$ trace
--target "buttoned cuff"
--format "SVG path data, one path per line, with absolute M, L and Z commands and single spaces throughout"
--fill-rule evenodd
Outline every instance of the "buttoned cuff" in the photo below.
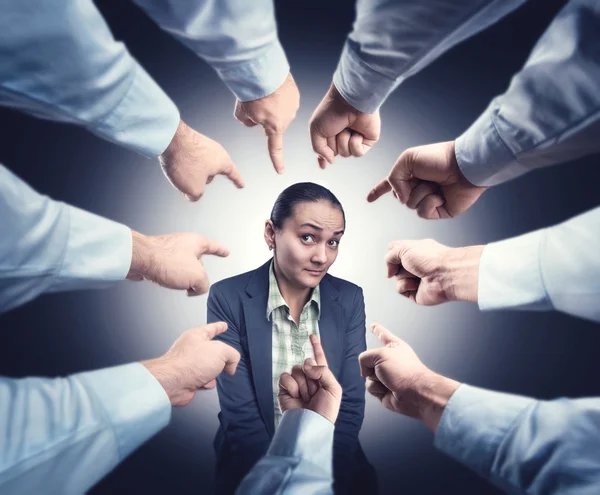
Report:
M 297 458 L 318 466 L 324 471 L 326 476 L 332 477 L 332 465 L 333 447 L 334 425 L 318 413 L 305 409 L 294 409 L 284 412 L 268 451 L 266 455 Z
M 170 422 L 171 405 L 166 393 L 160 384 L 146 368 L 139 362 L 125 365 L 73 375 L 74 379 L 81 381 L 88 391 L 92 392 L 103 408 L 114 432 L 119 450 L 120 459 L 124 458 L 163 428 Z
M 469 182 L 477 186 L 493 186 L 510 180 L 527 173 L 530 169 L 526 166 L 518 162 L 516 156 L 507 145 L 499 133 L 495 123 L 497 116 L 499 103 L 496 98 L 486 110 L 455 142 L 455 154 L 460 170 Z
M 552 305 L 545 288 L 540 262 L 540 248 L 545 230 L 539 230 L 521 236 L 489 244 L 484 249 L 481 257 L 479 271 L 478 302 L 480 310 L 509 309 L 524 309 L 537 310 L 550 309 Z
M 267 45 L 262 54 L 251 60 L 240 63 L 212 63 L 213 67 L 226 86 L 233 92 L 237 99 L 243 102 L 256 100 L 274 93 L 285 81 L 290 71 L 290 67 L 287 58 L 279 40 L 275 40 Z
M 534 399 L 508 394 L 490 391 L 467 385 L 461 384 L 451 397 L 445 408 L 436 431 L 434 444 L 436 448 L 485 477 L 489 476 L 493 460 L 500 444 L 512 427 L 516 418 L 529 408 L 537 404 Z
M 370 114 L 375 113 L 398 84 L 398 82 L 372 69 L 362 60 L 354 47 L 346 41 L 333 78 L 333 83 L 338 91 L 348 103 L 361 112 Z
M 90 130 L 102 137 L 148 157 L 156 157 L 162 154 L 170 143 L 177 129 L 180 119 L 179 111 L 172 101 L 138 63 L 134 61 L 135 73 L 131 85 L 125 96 L 112 112 L 102 122 L 93 124 Z
M 68 212 L 68 238 L 66 244 L 61 267 L 54 279 L 49 291 L 60 291 L 80 289 L 102 288 L 125 279 L 130 268 L 132 256 L 132 234 L 130 229 L 126 226 L 66 204 L 59 205 Z

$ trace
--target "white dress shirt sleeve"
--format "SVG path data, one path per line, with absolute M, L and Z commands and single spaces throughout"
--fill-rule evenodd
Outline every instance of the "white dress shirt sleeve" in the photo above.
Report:
M 333 80 L 337 89 L 347 102 L 360 111 L 366 113 L 374 113 L 398 85 L 427 66 L 452 47 L 491 25 L 523 4 L 526 0 L 426 0 L 358 0 L 356 6 L 356 20 L 344 46 Z
M 290 69 L 286 56 L 278 39 L 273 0 L 193 0 L 183 2 L 179 0 L 133 0 L 154 19 L 161 28 L 168 32 L 212 66 L 222 80 L 240 101 L 249 101 L 259 99 L 272 93 L 285 81 Z
M 0 313 L 25 303 L 43 293 L 86 288 L 101 288 L 125 279 L 130 267 L 132 255 L 132 231 L 123 225 L 51 199 L 38 193 L 0 164 Z
M 584 495 L 597 493 L 600 482 L 600 428 L 600 398 L 592 398 L 568 400 L 539 401 L 529 398 L 486 390 L 462 384 L 455 392 L 446 406 L 435 435 L 435 444 L 438 449 L 467 466 L 508 493 L 515 494 L 549 494 Z
M 285 412 L 266 455 L 254 466 L 241 483 L 236 493 L 240 495 L 268 494 L 293 495 L 311 494 L 316 495 L 333 495 L 332 459 L 333 447 L 334 425 L 318 413 L 305 409 L 294 409 Z
M 39 117 L 81 125 L 101 137 L 149 157 L 158 156 L 167 148 L 179 124 L 179 113 L 175 105 L 129 53 L 123 44 L 115 40 L 92 0 L 72 0 L 64 2 L 41 2 L 37 0 L 0 0 L 0 104 L 24 111 Z
M 514 238 L 488 244 L 484 249 L 481 257 L 479 270 L 478 303 L 481 310 L 508 309 L 553 309 L 584 318 L 600 322 L 600 258 L 598 254 L 600 243 L 600 206 L 558 225 L 536 231 Z
M 31 494 L 38 493 L 78 495 L 88 490 L 135 449 L 169 423 L 171 410 L 170 402 L 162 387 L 143 365 L 136 363 L 55 379 L 33 378 L 16 379 L 0 378 L 0 492 L 8 494 Z
M 595 0 L 571 0 L 559 13 L 537 43 L 522 70 L 514 76 L 506 93 L 495 98 L 486 110 L 467 131 L 456 140 L 456 158 L 465 177 L 475 185 L 492 186 L 517 177 L 533 169 L 563 162 L 600 151 L 600 92 L 597 87 L 600 76 L 600 6 Z

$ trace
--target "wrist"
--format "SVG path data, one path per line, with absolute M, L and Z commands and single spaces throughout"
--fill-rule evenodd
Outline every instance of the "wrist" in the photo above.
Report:
M 148 272 L 148 262 L 150 258 L 149 254 L 150 250 L 149 241 L 147 236 L 133 230 L 131 231 L 132 239 L 132 257 L 129 271 L 126 278 L 129 280 L 142 280 Z
M 444 299 L 450 301 L 460 301 L 477 302 L 478 298 L 479 268 L 484 245 L 455 248 L 450 248 L 443 258 L 443 276 L 440 277 L 442 290 L 444 295 Z
M 162 163 L 165 159 L 167 162 L 177 154 L 181 148 L 180 143 L 182 142 L 182 138 L 187 131 L 188 127 L 183 120 L 179 120 L 177 128 L 169 144 L 160 156 L 161 161 Z
M 445 408 L 450 398 L 461 383 L 438 374 L 428 369 L 428 371 L 415 380 L 414 390 L 417 403 L 418 419 L 429 429 L 435 433 Z
M 329 96 L 334 103 L 336 107 L 340 108 L 349 113 L 360 114 L 361 112 L 354 107 L 346 100 L 342 94 L 337 88 L 333 82 L 332 82 L 329 89 Z
M 150 372 L 163 388 L 168 397 L 171 404 L 173 406 L 183 405 L 185 401 L 183 399 L 182 388 L 179 383 L 179 378 L 182 374 L 177 371 L 172 359 L 167 363 L 165 356 L 140 362 Z

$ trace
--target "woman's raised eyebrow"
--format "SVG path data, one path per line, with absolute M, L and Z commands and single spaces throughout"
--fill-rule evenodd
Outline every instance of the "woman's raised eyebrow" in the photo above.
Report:
M 323 231 L 323 228 L 310 223 L 305 223 L 300 226 L 301 227 L 309 227 L 319 231 Z M 340 235 L 344 234 L 345 230 L 341 230 L 341 231 L 334 232 L 334 235 Z
M 305 223 L 300 226 L 302 227 L 310 227 L 316 230 L 321 231 L 323 230 L 323 228 L 310 223 Z

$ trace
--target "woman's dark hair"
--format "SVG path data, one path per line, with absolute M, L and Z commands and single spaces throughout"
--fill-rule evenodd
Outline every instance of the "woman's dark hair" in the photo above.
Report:
M 340 202 L 332 192 L 323 186 L 310 182 L 295 183 L 280 193 L 273 207 L 270 218 L 273 224 L 277 229 L 281 229 L 285 221 L 293 215 L 295 206 L 304 202 L 317 202 L 322 201 L 327 202 L 341 211 L 344 221 L 344 226 L 346 222 L 344 210 Z

